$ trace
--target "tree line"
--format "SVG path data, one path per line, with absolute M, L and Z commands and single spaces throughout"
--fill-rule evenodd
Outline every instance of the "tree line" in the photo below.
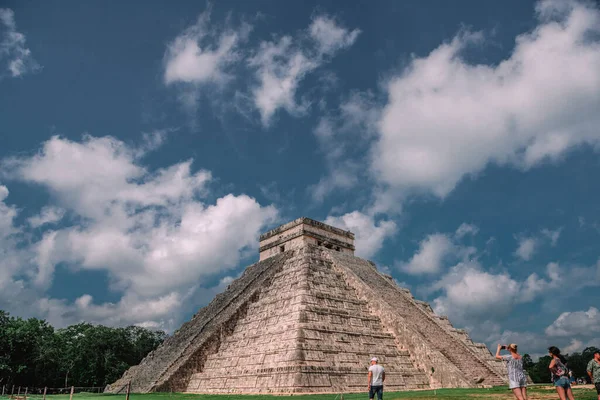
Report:
M 55 329 L 44 320 L 34 318 L 24 319 L 10 316 L 7 312 L 0 310 L 0 386 L 57 387 L 77 386 L 92 387 L 102 387 L 117 380 L 131 366 L 136 365 L 150 352 L 163 342 L 166 336 L 165 332 L 151 330 L 136 326 L 121 328 L 115 328 L 85 323 L 81 323 L 60 329 Z
M 529 354 L 523 354 L 523 364 L 525 369 L 535 384 L 536 383 L 551 383 L 551 377 L 549 367 L 552 358 L 548 355 L 539 358 L 537 362 L 533 362 L 533 361 Z M 581 352 L 575 352 L 570 354 L 566 354 L 568 368 L 573 372 L 573 375 L 576 379 L 583 378 L 587 381 L 589 381 L 586 371 L 588 362 L 593 358 L 593 353 L 598 350 L 596 347 L 587 347 Z

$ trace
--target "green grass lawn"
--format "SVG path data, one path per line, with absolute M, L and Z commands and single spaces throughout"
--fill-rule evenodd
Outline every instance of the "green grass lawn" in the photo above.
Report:
M 384 393 L 384 400 L 402 399 L 406 398 L 439 400 L 452 399 L 513 399 L 512 393 L 505 387 L 496 387 L 489 389 L 446 389 L 421 391 L 389 392 Z M 138 394 L 132 393 L 129 400 L 231 400 L 235 399 L 252 400 L 276 400 L 287 397 L 291 397 L 295 400 L 341 400 L 339 395 L 329 394 L 283 396 L 257 395 L 205 395 L 174 393 L 162 393 Z M 548 385 L 531 386 L 528 391 L 529 399 L 558 399 L 556 392 Z M 72 400 L 125 400 L 125 394 L 114 395 L 110 394 L 75 393 Z M 573 388 L 576 400 L 597 400 L 596 392 L 591 386 Z M 343 400 L 368 400 L 367 392 L 363 393 L 343 394 Z M 69 400 L 69 395 L 49 395 L 46 400 Z M 41 400 L 42 396 L 38 395 L 28 396 L 28 400 Z

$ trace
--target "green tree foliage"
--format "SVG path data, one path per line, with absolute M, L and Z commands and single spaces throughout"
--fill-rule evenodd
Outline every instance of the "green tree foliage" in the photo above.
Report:
M 525 370 L 529 370 L 535 364 L 529 354 L 524 354 L 523 357 L 523 366 Z
M 568 366 L 573 372 L 576 378 L 582 377 L 587 378 L 587 374 L 586 369 L 589 362 L 593 357 L 594 352 L 598 351 L 599 348 L 592 346 L 593 347 L 588 347 L 583 350 L 582 353 L 575 353 L 571 354 L 568 358 Z
M 527 371 L 533 382 L 538 383 L 547 383 L 551 382 L 551 375 L 549 370 L 549 366 L 551 361 L 551 356 L 543 356 L 535 363 L 533 363 Z
M 116 380 L 131 366 L 139 363 L 148 353 L 156 348 L 165 338 L 165 333 L 161 331 L 153 331 L 135 326 L 123 328 L 113 328 L 86 323 L 82 323 L 56 330 L 45 321 L 32 318 L 26 320 L 12 317 L 7 313 L 0 310 L 0 385 L 16 385 L 34 387 L 99 386 L 103 386 Z

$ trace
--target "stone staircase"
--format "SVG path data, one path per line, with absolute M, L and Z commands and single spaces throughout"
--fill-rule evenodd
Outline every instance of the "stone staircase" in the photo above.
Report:
M 241 313 L 253 300 L 258 290 L 271 279 L 277 271 L 293 254 L 288 252 L 252 265 L 248 267 L 240 278 L 230 284 L 226 291 L 216 296 L 210 304 L 203 308 L 155 350 L 147 355 L 139 364 L 127 370 L 121 378 L 105 388 L 105 393 L 117 393 L 131 381 L 131 392 L 144 393 L 157 391 L 182 390 L 174 381 L 186 380 L 194 369 L 201 367 L 204 357 L 216 351 L 219 342 L 226 333 L 226 328 L 237 320 Z
M 365 301 L 358 299 L 356 294 L 318 253 L 308 248 L 294 250 L 295 254 L 273 278 L 270 285 L 261 290 L 257 300 L 250 305 L 245 315 L 238 320 L 230 335 L 222 341 L 217 352 L 207 356 L 204 367 L 191 375 L 186 391 L 200 393 L 331 393 L 364 391 L 365 379 L 370 357 L 376 353 L 386 364 L 388 390 L 401 390 L 427 388 L 429 384 L 427 375 L 411 364 L 409 351 L 398 349 L 391 334 L 384 331 L 380 319 L 371 314 Z
M 471 384 L 473 386 L 482 385 L 489 386 L 502 385 L 506 383 L 506 378 L 493 369 L 463 342 L 445 330 L 421 307 L 414 300 L 407 290 L 400 288 L 387 278 L 376 270 L 374 264 L 354 256 L 323 250 L 328 254 L 333 263 L 349 270 L 361 281 L 371 289 L 381 301 L 386 303 L 408 322 L 408 327 L 423 338 L 433 350 L 438 351 L 446 359 L 460 370 Z

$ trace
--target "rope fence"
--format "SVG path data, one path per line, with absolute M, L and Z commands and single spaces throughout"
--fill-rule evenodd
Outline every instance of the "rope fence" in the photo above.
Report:
M 79 397 L 79 400 L 100 400 L 98 395 L 104 394 L 104 387 L 79 387 L 75 386 L 58 388 L 44 387 L 26 387 L 14 385 L 5 385 L 1 387 L 0 400 L 66 400 L 68 395 L 70 400 L 78 400 L 73 398 Z M 329 393 L 323 394 L 322 398 L 330 400 L 363 400 L 366 394 L 362 392 L 347 392 L 345 393 Z M 125 397 L 125 400 L 130 400 L 131 381 L 124 385 L 114 394 L 109 394 L 103 395 L 115 399 Z M 177 399 L 177 394 L 171 392 L 168 397 L 171 399 Z M 431 395 L 435 397 L 439 395 L 438 390 L 433 389 Z M 534 387 L 536 386 L 543 387 L 549 384 L 534 384 L 529 387 Z M 492 389 L 487 388 L 488 392 Z
M 75 386 L 58 388 L 44 387 L 26 387 L 14 385 L 4 385 L 1 389 L 0 400 L 66 400 L 68 395 L 70 400 L 74 400 L 78 397 L 82 400 L 86 400 L 86 396 L 89 396 L 87 400 L 99 400 L 99 398 L 93 396 L 104 393 L 104 387 L 79 387 Z M 365 397 L 365 393 L 328 393 L 323 396 L 330 400 L 363 400 Z M 114 394 L 105 394 L 110 398 L 118 399 L 124 396 L 126 400 L 130 400 L 131 381 L 124 385 Z M 171 392 L 168 398 L 172 398 L 176 394 Z
M 63 395 L 69 395 L 69 400 L 73 400 L 73 397 L 79 394 L 100 394 L 104 392 L 104 387 L 79 387 L 75 386 L 58 388 L 44 387 L 29 387 L 14 385 L 4 385 L 2 388 L 0 397 L 12 400 L 46 400 L 46 396 Z M 126 385 L 127 393 L 126 397 L 129 398 L 129 393 L 130 385 Z

